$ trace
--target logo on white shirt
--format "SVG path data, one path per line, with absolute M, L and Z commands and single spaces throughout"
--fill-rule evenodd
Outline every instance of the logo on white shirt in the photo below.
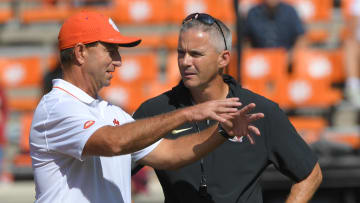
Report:
M 85 129 L 86 129 L 92 126 L 95 122 L 96 121 L 90 120 L 86 122 L 85 121 L 84 128 Z
M 120 122 L 116 119 L 114 117 L 113 124 L 116 126 L 120 125 Z

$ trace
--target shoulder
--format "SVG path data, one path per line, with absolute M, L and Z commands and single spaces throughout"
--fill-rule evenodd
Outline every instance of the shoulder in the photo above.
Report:
M 271 100 L 248 89 L 244 88 L 238 86 L 236 95 L 244 105 L 251 103 L 255 103 L 257 107 L 256 108 L 260 110 L 265 110 L 273 108 L 278 106 L 278 104 Z
M 259 15 L 257 14 L 262 13 L 262 4 L 258 4 L 260 5 L 257 5 L 251 8 L 248 12 L 247 18 L 250 18 L 254 16 L 255 15 Z
M 171 111 L 176 109 L 175 105 L 172 102 L 175 94 L 173 89 L 168 91 L 163 93 L 162 94 L 147 100 L 140 105 L 140 106 L 135 112 L 133 116 L 134 119 L 140 119 L 138 118 L 148 117 Z
M 281 13 L 286 14 L 297 14 L 297 12 L 294 6 L 291 5 L 287 3 L 283 2 L 281 2 L 279 6 L 279 7 L 281 11 Z

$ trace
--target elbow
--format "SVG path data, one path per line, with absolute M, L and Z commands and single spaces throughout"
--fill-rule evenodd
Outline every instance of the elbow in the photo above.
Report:
M 113 156 L 126 154 L 127 153 L 125 145 L 120 139 L 107 139 L 105 145 L 103 145 L 107 148 L 106 151 L 107 151 L 109 156 Z
M 323 179 L 322 170 L 321 172 L 320 166 L 318 172 L 316 179 L 317 184 L 318 186 L 322 183 Z

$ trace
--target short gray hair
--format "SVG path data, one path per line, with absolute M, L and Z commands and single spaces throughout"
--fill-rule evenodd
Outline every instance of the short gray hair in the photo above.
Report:
M 232 43 L 232 35 L 230 29 L 221 21 L 215 18 L 213 19 L 215 19 L 217 23 L 213 23 L 212 25 L 209 25 L 202 22 L 197 19 L 193 19 L 188 21 L 181 25 L 180 34 L 192 28 L 196 28 L 204 32 L 209 33 L 212 39 L 211 41 L 216 49 L 220 52 L 224 50 L 225 50 L 224 38 L 225 37 L 226 47 L 227 45 L 227 50 L 231 51 Z M 222 29 L 224 36 L 223 38 L 223 36 L 221 32 Z M 219 25 L 221 29 L 220 31 Z

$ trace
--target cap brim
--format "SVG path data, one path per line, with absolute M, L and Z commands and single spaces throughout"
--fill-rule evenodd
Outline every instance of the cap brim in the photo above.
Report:
M 140 44 L 142 40 L 140 39 L 136 39 L 138 40 L 128 43 L 123 43 L 125 44 L 121 43 L 120 42 L 119 46 L 124 47 L 134 47 Z

